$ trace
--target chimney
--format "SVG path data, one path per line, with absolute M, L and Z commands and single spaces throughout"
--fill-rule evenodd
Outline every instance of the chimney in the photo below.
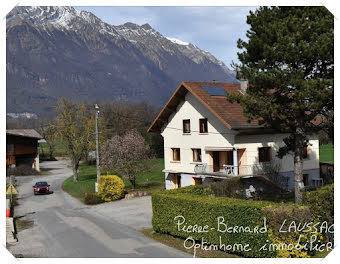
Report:
M 241 93 L 245 94 L 247 90 L 248 86 L 248 80 L 242 79 L 240 81 L 240 89 Z

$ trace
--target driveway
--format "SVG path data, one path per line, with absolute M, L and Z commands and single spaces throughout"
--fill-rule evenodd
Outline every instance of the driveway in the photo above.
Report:
M 33 227 L 22 230 L 18 234 L 18 243 L 8 248 L 13 255 L 21 255 L 25 257 L 80 257 L 84 258 L 91 257 L 104 258 L 117 257 L 146 257 L 150 258 L 157 257 L 192 257 L 182 252 L 164 245 L 146 237 L 139 230 L 151 227 L 152 210 L 150 197 L 133 198 L 92 206 L 86 206 L 66 193 L 61 188 L 62 181 L 73 174 L 66 161 L 41 162 L 41 168 L 51 173 L 45 176 L 28 176 L 16 177 L 18 185 L 19 196 L 18 205 L 15 209 L 15 216 L 25 220 L 33 221 Z M 49 195 L 42 195 L 34 196 L 32 187 L 36 181 L 47 181 L 51 186 L 54 193 Z

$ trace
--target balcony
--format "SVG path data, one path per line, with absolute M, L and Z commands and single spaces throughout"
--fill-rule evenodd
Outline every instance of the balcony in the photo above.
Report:
M 250 165 L 242 165 L 238 166 L 230 165 L 225 165 L 224 164 L 222 168 L 216 168 L 216 166 L 210 165 L 205 164 L 207 163 L 196 164 L 194 170 L 195 173 L 199 174 L 203 174 L 221 176 L 231 176 L 229 177 L 237 176 L 256 175 L 260 175 L 265 174 L 265 173 L 271 165 L 270 161 L 269 163 L 265 163 Z

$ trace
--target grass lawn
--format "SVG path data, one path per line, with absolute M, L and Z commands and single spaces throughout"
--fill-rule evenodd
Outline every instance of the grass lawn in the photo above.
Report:
M 332 144 L 327 144 L 325 145 L 321 145 L 320 148 L 320 162 L 334 163 L 334 145 Z
M 84 202 L 85 193 L 90 194 L 95 193 L 96 171 L 96 165 L 91 165 L 81 164 L 80 167 L 78 177 L 78 183 L 76 184 L 73 183 L 73 176 L 69 177 L 64 181 L 62 186 L 63 190 L 67 192 L 74 197 Z M 137 185 L 136 189 L 133 189 L 131 183 L 127 179 L 123 178 L 124 184 L 125 182 L 127 192 L 140 191 L 150 191 L 159 190 L 164 188 L 164 173 L 162 173 L 164 166 L 164 159 L 152 159 L 145 162 L 150 162 L 151 168 L 149 172 L 144 173 L 137 176 Z
M 54 156 L 57 157 L 64 157 L 68 156 L 66 147 L 61 142 L 57 142 L 55 147 Z M 47 143 L 40 143 L 39 146 L 39 152 L 42 157 L 47 157 L 47 156 L 49 152 L 49 148 Z
M 194 252 L 194 249 L 188 249 L 184 248 L 184 239 L 165 234 L 163 234 L 155 232 L 151 229 L 146 229 L 142 231 L 143 234 L 157 241 L 166 245 L 180 250 L 189 254 L 193 256 Z M 199 247 L 196 251 L 196 257 L 205 258 L 239 258 L 241 257 L 233 254 L 231 254 L 218 250 L 204 250 L 200 248 Z
M 152 159 L 148 161 L 146 161 L 150 163 L 151 169 L 149 172 L 143 173 L 137 176 L 136 181 L 138 191 L 139 190 L 150 190 L 148 191 L 158 190 L 162 189 L 165 185 L 165 179 L 164 174 L 162 171 L 164 168 L 164 159 Z M 125 178 L 123 178 L 123 180 L 126 186 L 127 191 L 132 191 L 134 190 L 129 180 Z
M 93 165 L 86 165 L 82 164 L 81 166 L 80 164 L 80 169 L 78 175 L 78 183 L 74 184 L 73 181 L 73 175 L 64 181 L 62 186 L 63 190 L 67 192 L 74 197 L 80 199 L 82 202 L 84 199 L 85 193 L 93 193 L 95 192 L 96 172 L 96 167 Z

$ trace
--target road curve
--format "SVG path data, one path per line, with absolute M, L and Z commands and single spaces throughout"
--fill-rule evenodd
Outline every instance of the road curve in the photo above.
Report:
M 8 248 L 12 254 L 27 257 L 49 257 L 60 258 L 64 257 L 89 258 L 104 258 L 127 257 L 147 258 L 192 257 L 182 252 L 164 245 L 146 237 L 139 231 L 143 228 L 150 228 L 152 214 L 150 197 L 144 197 L 118 201 L 92 206 L 86 206 L 66 193 L 61 188 L 62 182 L 73 173 L 67 165 L 67 161 L 41 162 L 41 168 L 51 173 L 45 176 L 28 176 L 16 177 L 19 192 L 18 201 L 19 205 L 15 207 L 15 216 L 34 222 L 33 227 L 18 232 L 18 243 Z M 47 181 L 51 186 L 54 193 L 49 195 L 40 195 L 34 196 L 32 187 L 36 181 Z

